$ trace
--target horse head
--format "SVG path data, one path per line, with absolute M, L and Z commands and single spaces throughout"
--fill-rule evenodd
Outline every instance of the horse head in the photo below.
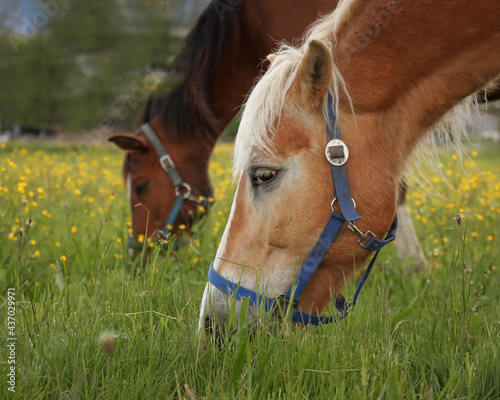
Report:
M 377 250 L 392 238 L 395 225 L 393 221 L 401 176 L 416 145 L 449 111 L 500 74 L 500 58 L 494 50 L 500 45 L 500 5 L 486 0 L 475 3 L 475 14 L 470 14 L 466 0 L 435 4 L 424 1 L 394 2 L 389 8 L 383 0 L 345 1 L 340 2 L 336 10 L 313 25 L 299 48 L 284 46 L 271 58 L 272 64 L 252 91 L 245 106 L 235 145 L 234 168 L 239 180 L 229 219 L 209 275 L 202 302 L 199 324 L 200 331 L 226 327 L 241 318 L 242 299 L 249 298 L 243 318 L 256 319 L 261 309 L 276 309 L 284 298 L 294 322 L 323 322 L 319 314 L 352 276 L 355 266 L 361 266 L 373 250 Z M 447 133 L 456 144 L 465 131 L 448 126 Z M 349 305 L 340 300 L 339 313 L 344 316 Z M 467 24 L 468 30 L 453 29 L 462 23 Z
M 131 229 L 128 246 L 133 249 L 142 249 L 144 239 L 156 239 L 156 233 L 162 231 L 166 234 L 188 231 L 196 219 L 202 217 L 213 203 L 213 193 L 208 174 L 208 161 L 212 149 L 201 142 L 188 145 L 167 130 L 156 118 L 149 123 L 143 124 L 136 134 L 119 134 L 111 136 L 109 140 L 126 152 L 123 168 L 123 173 L 127 186 L 131 209 Z
M 388 231 L 395 214 L 398 173 L 379 172 L 374 161 L 375 177 L 366 161 L 371 148 L 356 135 L 351 134 L 347 124 L 329 121 L 328 114 L 332 109 L 331 96 L 341 96 L 333 88 L 341 84 L 341 76 L 335 76 L 331 49 L 322 41 L 311 39 L 302 54 L 291 49 L 273 59 L 273 64 L 251 93 L 245 108 L 235 146 L 235 171 L 240 177 L 229 220 L 211 270 L 225 282 L 231 282 L 244 289 L 256 293 L 258 299 L 277 299 L 285 295 L 288 301 L 293 297 L 294 311 L 299 319 L 311 314 L 317 315 L 342 288 L 354 271 L 354 262 L 361 265 L 371 252 L 360 241 L 359 232 L 368 232 L 379 239 Z M 329 151 L 341 151 L 349 177 L 350 196 L 348 202 L 356 205 L 356 212 L 364 217 L 358 222 L 352 221 L 353 230 L 342 231 L 342 202 L 334 200 L 340 197 L 341 183 L 333 184 Z M 211 280 L 205 291 L 200 319 L 200 329 L 211 326 L 215 317 L 223 326 L 229 315 L 227 292 Z M 294 280 L 301 272 L 310 255 L 319 251 L 324 253 L 315 266 L 314 272 L 301 290 L 300 297 L 290 295 L 295 289 Z M 332 146 L 324 130 L 342 130 L 342 147 Z M 258 313 L 259 304 L 250 304 L 247 317 L 252 320 Z M 338 218 L 336 231 L 332 233 L 329 225 L 333 215 Z M 324 243 L 320 243 L 326 231 L 330 237 Z

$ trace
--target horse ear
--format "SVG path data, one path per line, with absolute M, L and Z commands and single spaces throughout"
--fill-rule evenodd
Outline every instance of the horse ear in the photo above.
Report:
M 321 106 L 324 98 L 328 92 L 333 78 L 333 57 L 330 49 L 323 42 L 316 40 L 311 40 L 308 45 L 307 51 L 300 65 L 296 79 L 298 85 L 298 89 L 305 103 L 315 107 Z
M 267 57 L 267 60 L 271 63 L 275 60 L 276 56 L 276 54 L 271 54 L 273 53 L 269 54 Z
M 108 137 L 108 141 L 113 143 L 121 149 L 127 151 L 146 151 L 148 148 L 146 141 L 146 139 L 143 135 L 127 134 L 119 134 Z

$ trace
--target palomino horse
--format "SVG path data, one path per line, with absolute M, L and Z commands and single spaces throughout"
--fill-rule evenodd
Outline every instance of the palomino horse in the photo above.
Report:
M 293 305 L 292 321 L 311 323 L 330 322 L 333 318 L 317 316 L 353 275 L 355 261 L 358 266 L 386 242 L 382 238 L 389 230 L 395 216 L 398 184 L 406 164 L 416 145 L 444 115 L 468 96 L 488 85 L 500 72 L 500 2 L 478 0 L 471 6 L 467 0 L 448 1 L 342 0 L 334 12 L 312 27 L 300 48 L 284 47 L 270 57 L 272 64 L 250 95 L 246 104 L 235 145 L 234 173 L 240 177 L 229 220 L 213 263 L 203 297 L 199 325 L 200 330 L 214 328 L 216 318 L 223 328 L 233 307 L 238 322 L 242 298 L 249 298 L 248 319 L 255 317 L 259 305 L 271 310 L 282 298 Z M 347 304 L 341 303 L 340 314 L 345 316 Z
M 220 20 L 220 10 L 212 3 L 200 18 L 197 24 L 188 37 L 186 46 L 178 61 L 187 67 L 183 81 L 173 93 L 165 95 L 160 93 L 151 97 L 142 115 L 142 123 L 148 123 L 153 129 L 144 126 L 140 135 L 115 135 L 108 139 L 127 152 L 124 164 L 124 173 L 128 186 L 131 205 L 133 233 L 128 241 L 130 247 L 143 248 L 135 238 L 141 235 L 154 237 L 156 230 L 175 231 L 181 223 L 189 232 L 197 210 L 207 210 L 213 193 L 208 174 L 209 159 L 217 139 L 225 127 L 236 114 L 239 106 L 252 84 L 262 60 L 276 45 L 275 39 L 291 40 L 301 36 L 306 27 L 321 13 L 331 11 L 337 4 L 337 0 L 314 0 L 306 3 L 302 2 L 286 3 L 286 19 L 280 11 L 284 6 L 281 1 L 269 2 L 256 1 L 242 2 Z M 425 264 L 425 258 L 416 237 L 403 197 L 399 213 L 403 222 L 398 239 L 398 250 L 402 249 L 402 256 L 413 255 L 420 264 Z M 162 155 L 164 163 L 157 162 Z M 141 207 L 133 207 L 140 202 Z M 157 135 L 159 142 L 154 144 Z

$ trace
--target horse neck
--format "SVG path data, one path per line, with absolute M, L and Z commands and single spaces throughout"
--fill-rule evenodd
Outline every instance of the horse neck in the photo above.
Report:
M 448 111 L 469 95 L 482 88 L 500 73 L 500 58 L 496 49 L 500 48 L 500 3 L 487 0 L 476 0 L 472 11 L 468 0 L 449 2 L 431 2 L 420 0 L 401 2 L 374 0 L 362 2 L 354 0 L 351 4 L 349 17 L 340 24 L 336 36 L 336 61 L 343 74 L 354 106 L 357 122 L 344 113 L 353 125 L 363 125 L 362 120 L 376 120 L 379 132 L 371 132 L 363 136 L 373 144 L 384 135 L 389 135 L 388 140 L 384 141 L 384 151 L 399 155 L 402 160 L 406 159 L 420 138 Z M 344 111 L 349 108 L 344 100 Z
M 442 116 L 462 100 L 479 89 L 500 73 L 500 58 L 496 50 L 500 47 L 500 3 L 487 0 L 475 1 L 473 16 L 468 0 L 450 2 L 408 1 L 402 3 L 394 1 L 370 0 L 362 2 L 355 0 L 350 3 L 349 17 L 339 25 L 336 36 L 334 54 L 336 64 L 341 71 L 351 98 L 354 116 L 348 99 L 341 97 L 338 116 L 342 136 L 349 148 L 349 159 L 346 165 L 350 177 L 351 193 L 363 218 L 357 222 L 362 231 L 371 230 L 380 238 L 387 230 L 396 208 L 396 193 L 402 171 L 415 145 Z M 325 266 L 318 269 L 302 299 L 306 307 L 323 308 L 329 298 L 328 294 L 332 286 L 336 292 L 343 287 L 343 272 L 348 276 L 352 271 L 344 271 L 349 260 L 342 260 L 337 255 L 350 253 L 338 250 L 333 259 L 325 261 Z M 363 254 L 357 254 L 355 260 L 363 260 Z M 359 251 L 354 243 L 351 247 Z
M 216 138 L 221 134 L 223 130 L 236 115 L 246 95 L 251 88 L 259 71 L 258 66 L 273 47 L 274 43 L 267 35 L 254 1 L 246 1 L 241 3 L 240 10 L 229 10 L 226 17 L 230 19 L 228 26 L 227 39 L 224 45 L 222 53 L 211 67 L 210 76 L 210 83 L 207 96 L 211 109 L 212 114 L 215 118 L 215 128 L 213 133 Z
M 276 41 L 278 40 L 291 42 L 295 39 L 300 38 L 304 31 L 320 14 L 332 11 L 337 4 L 337 0 L 311 0 L 305 5 L 289 6 L 288 0 L 280 0 L 272 2 L 265 0 L 242 1 L 238 20 L 233 18 L 232 22 L 229 26 L 228 37 L 237 38 L 225 44 L 224 53 L 228 57 L 220 57 L 213 67 L 211 83 L 209 90 L 210 103 L 219 128 L 215 134 L 220 133 L 237 113 L 245 97 L 252 87 L 259 72 L 259 68 L 266 56 L 278 47 Z M 288 7 L 285 18 L 283 12 L 284 7 Z

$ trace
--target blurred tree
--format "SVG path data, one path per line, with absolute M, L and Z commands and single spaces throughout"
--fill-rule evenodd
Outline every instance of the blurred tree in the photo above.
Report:
M 6 13 L 0 14 L 0 120 L 5 124 L 35 125 L 44 129 L 58 125 L 71 130 L 90 129 L 99 126 L 104 119 L 112 118 L 118 127 L 130 129 L 135 118 L 139 115 L 147 94 L 143 81 L 147 65 L 165 64 L 172 52 L 176 51 L 179 40 L 170 35 L 167 11 L 175 0 L 74 0 L 70 2 L 60 2 L 56 0 L 40 0 L 32 3 L 32 7 L 13 23 L 12 14 L 17 10 L 15 4 L 9 7 L 9 18 Z

